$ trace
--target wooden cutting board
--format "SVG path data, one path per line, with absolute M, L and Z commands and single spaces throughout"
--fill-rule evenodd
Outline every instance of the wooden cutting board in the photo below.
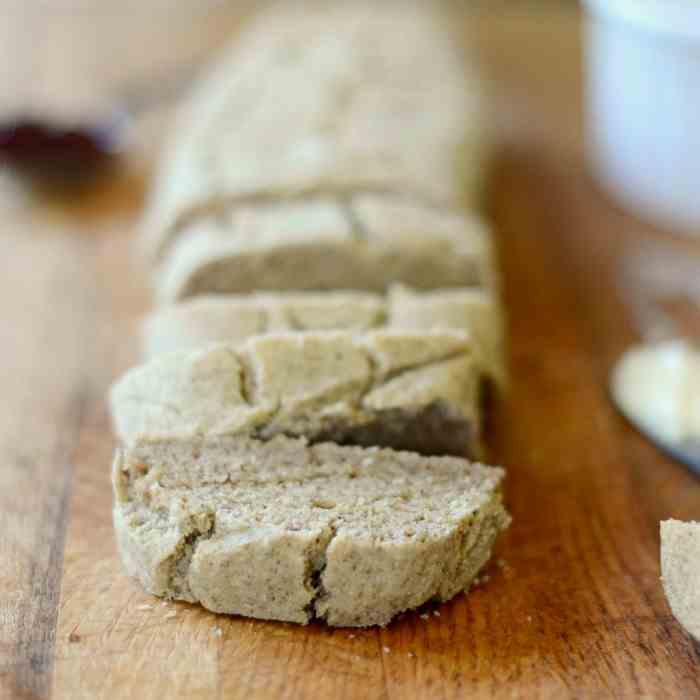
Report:
M 481 585 L 441 607 L 406 615 L 385 629 L 337 630 L 219 617 L 187 604 L 161 604 L 124 576 L 117 560 L 110 522 L 109 468 L 113 446 L 104 399 L 108 383 L 138 355 L 137 319 L 149 303 L 143 275 L 130 256 L 144 181 L 126 177 L 100 189 L 87 203 L 64 207 L 30 204 L 11 192 L 0 198 L 0 312 L 2 319 L 0 434 L 0 591 L 0 698 L 156 698 L 421 698 L 700 697 L 700 651 L 672 618 L 659 583 L 658 522 L 663 517 L 700 518 L 700 482 L 639 437 L 612 409 L 605 389 L 611 362 L 635 336 L 628 309 L 621 302 L 615 280 L 627 251 L 646 241 L 673 241 L 614 210 L 589 182 L 582 155 L 577 17 L 567 10 L 552 14 L 487 13 L 476 20 L 486 73 L 496 81 L 497 129 L 503 146 L 494 180 L 492 208 L 499 238 L 509 322 L 512 386 L 509 395 L 494 406 L 490 429 L 491 459 L 508 466 L 507 503 L 515 519 Z

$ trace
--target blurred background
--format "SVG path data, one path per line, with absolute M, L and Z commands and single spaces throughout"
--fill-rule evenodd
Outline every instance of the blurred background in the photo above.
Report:
M 120 2 L 113 0 L 4 0 L 0 4 L 0 44 L 4 59 L 0 61 L 0 111 L 6 144 L 5 161 L 41 159 L 41 145 L 46 160 L 66 155 L 64 151 L 81 150 L 81 137 L 94 137 L 94 146 L 118 153 L 122 159 L 150 159 L 163 133 L 161 115 L 171 108 L 221 45 L 232 38 L 242 19 L 255 3 L 242 1 L 203 0 L 183 2 L 159 0 Z M 52 152 L 40 127 L 78 130 L 62 150 L 58 144 Z M 11 139 L 13 127 L 28 127 L 13 153 L 7 143 Z M 82 160 L 76 155 L 75 170 L 91 158 L 89 153 Z
M 91 147 L 119 153 L 119 166 L 148 170 L 162 138 L 166 115 L 216 51 L 233 37 L 247 15 L 262 3 L 251 0 L 150 0 L 146 2 L 106 0 L 1 0 L 0 5 L 0 139 L 4 167 L 19 165 L 41 180 L 53 174 L 45 161 L 73 154 L 68 170 L 90 181 L 95 157 Z M 557 52 L 563 43 L 576 52 L 578 7 L 570 0 L 542 0 L 474 2 L 449 1 L 466 25 L 458 34 L 472 37 L 473 45 L 494 85 L 517 82 L 526 94 L 538 68 L 524 60 L 512 61 L 508 32 L 517 32 L 539 43 L 540 34 Z M 39 127 L 78 130 L 48 153 L 48 135 Z M 498 94 L 494 95 L 497 117 L 517 120 L 517 113 L 505 114 L 499 110 Z M 574 132 L 580 121 L 574 106 L 571 116 Z M 529 77 L 512 71 L 530 71 Z M 573 61 L 565 68 L 578 70 Z M 28 127 L 18 134 L 16 128 Z
M 686 0 L 676 3 L 585 0 L 580 4 L 571 0 L 443 0 L 453 10 L 455 36 L 463 38 L 470 54 L 480 66 L 489 97 L 495 137 L 502 143 L 515 142 L 588 164 L 597 182 L 620 206 L 661 227 L 686 232 L 700 228 L 700 200 L 695 194 L 700 137 L 695 126 L 700 118 L 700 98 L 696 98 L 700 73 L 700 10 Z M 145 188 L 174 106 L 224 43 L 231 41 L 249 14 L 265 4 L 255 0 L 151 0 L 147 2 L 104 0 L 0 0 L 0 174 L 6 187 L 56 190 L 56 173 L 72 184 L 104 186 L 107 171 L 114 186 L 117 176 Z

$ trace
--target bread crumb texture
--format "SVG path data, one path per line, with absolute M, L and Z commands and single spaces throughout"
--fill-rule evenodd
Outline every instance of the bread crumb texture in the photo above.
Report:
M 487 561 L 495 538 L 511 521 L 501 502 L 502 470 L 448 457 L 425 458 L 413 453 L 374 449 L 368 462 L 366 449 L 328 444 L 309 445 L 305 440 L 279 436 L 267 442 L 247 437 L 210 438 L 205 440 L 140 442 L 117 452 L 113 469 L 115 499 L 114 518 L 120 552 L 127 569 L 153 595 L 199 603 L 211 611 L 302 623 L 318 618 L 334 626 L 386 625 L 395 615 L 431 600 L 445 601 L 467 588 Z

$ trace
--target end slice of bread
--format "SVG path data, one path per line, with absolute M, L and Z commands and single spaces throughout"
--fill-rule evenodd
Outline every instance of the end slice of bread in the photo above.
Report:
M 113 469 L 115 527 L 121 556 L 128 572 L 155 596 L 200 603 L 211 611 L 302 623 L 318 618 L 334 626 L 386 625 L 395 615 L 431 600 L 446 601 L 467 588 L 490 557 L 493 543 L 510 520 L 501 502 L 502 470 L 447 457 L 424 458 L 414 453 L 323 444 L 310 446 L 305 440 L 281 437 L 265 442 L 244 436 L 186 441 L 143 441 L 117 452 Z
M 671 519 L 660 523 L 661 547 L 661 571 L 664 590 L 674 616 L 689 634 L 700 642 L 700 522 L 684 522 Z

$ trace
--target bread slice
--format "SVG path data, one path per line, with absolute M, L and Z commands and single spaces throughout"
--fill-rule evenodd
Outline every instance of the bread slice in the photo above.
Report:
M 469 209 L 479 200 L 486 142 L 481 90 L 476 72 L 463 61 L 462 51 L 452 41 L 444 15 L 432 5 L 415 0 L 377 3 L 369 0 L 304 3 L 303 13 L 293 4 L 280 2 L 254 20 L 184 105 L 165 156 L 144 227 L 143 248 L 153 260 L 162 259 L 179 234 L 203 217 L 300 196 L 323 195 L 344 197 L 365 193 L 394 192 L 442 206 Z
M 198 349 L 213 343 L 241 342 L 253 336 L 274 332 L 320 330 L 350 330 L 363 331 L 383 326 L 386 322 L 386 311 L 383 297 L 372 293 L 347 291 L 329 291 L 325 292 L 301 292 L 257 293 L 242 295 L 212 295 L 193 298 L 179 303 L 158 308 L 149 314 L 142 325 L 143 356 L 147 361 L 167 352 Z
M 120 552 L 126 568 L 153 595 L 199 603 L 211 611 L 301 623 L 319 619 L 333 626 L 385 625 L 396 615 L 431 600 L 446 601 L 468 587 L 489 558 L 494 541 L 510 520 L 501 503 L 502 470 L 451 458 L 425 458 L 413 453 L 322 444 L 310 446 L 304 440 L 278 437 L 266 443 L 245 436 L 202 440 L 141 442 L 117 452 L 113 470 L 115 500 L 114 519 Z
M 203 217 L 180 231 L 157 269 L 155 279 L 157 299 L 164 303 L 206 294 L 244 293 L 256 290 L 326 290 L 340 288 L 383 292 L 393 282 L 399 281 L 422 289 L 434 287 L 494 286 L 494 263 L 489 230 L 476 217 L 415 202 L 401 196 L 382 194 L 368 194 L 343 200 L 328 198 L 298 198 L 237 207 L 214 216 Z
M 661 568 L 664 591 L 674 616 L 689 634 L 700 642 L 700 522 L 684 522 L 676 520 L 662 521 L 660 526 L 661 542 Z
M 127 443 L 142 437 L 190 437 L 198 435 L 248 434 L 267 439 L 277 434 L 302 435 L 314 441 L 329 440 L 333 442 L 388 446 L 431 454 L 477 454 L 480 447 L 480 391 L 483 375 L 474 359 L 469 334 L 456 331 L 402 331 L 380 330 L 366 333 L 340 332 L 283 333 L 255 336 L 241 344 L 222 344 L 195 351 L 169 353 L 127 372 L 111 389 L 111 406 L 116 435 Z
M 199 297 L 157 309 L 148 316 L 143 325 L 142 334 L 145 359 L 151 359 L 165 352 L 197 349 L 213 343 L 241 342 L 252 336 L 273 332 L 324 330 L 348 330 L 363 331 L 384 327 L 397 329 L 432 330 L 458 329 L 470 332 L 476 358 L 487 376 L 501 386 L 505 383 L 505 369 L 502 310 L 496 295 L 483 289 L 467 288 L 421 292 L 394 285 L 387 296 L 354 291 L 263 293 L 248 295 L 227 295 Z

